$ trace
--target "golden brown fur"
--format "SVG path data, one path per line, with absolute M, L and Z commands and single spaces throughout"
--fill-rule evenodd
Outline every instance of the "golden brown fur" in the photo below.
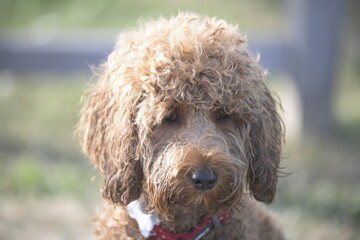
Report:
M 202 19 L 192 14 L 180 14 L 173 19 L 151 22 L 138 29 L 122 33 L 113 51 L 101 68 L 99 81 L 88 90 L 79 126 L 80 139 L 84 150 L 104 178 L 103 193 L 106 203 L 103 211 L 96 222 L 96 234 L 99 239 L 141 239 L 135 222 L 128 216 L 125 205 L 134 200 L 141 198 L 145 211 L 158 215 L 162 226 L 174 233 L 187 232 L 204 218 L 226 211 L 232 211 L 231 217 L 224 227 L 211 233 L 206 239 L 283 239 L 282 235 L 267 213 L 255 201 L 273 202 L 276 188 L 283 130 L 280 118 L 276 111 L 277 105 L 263 81 L 264 74 L 247 52 L 245 39 L 238 34 L 236 28 L 224 22 L 213 19 Z M 189 172 L 202 166 L 208 166 L 216 171 L 219 180 L 214 188 L 204 192 L 195 189 L 189 181 Z

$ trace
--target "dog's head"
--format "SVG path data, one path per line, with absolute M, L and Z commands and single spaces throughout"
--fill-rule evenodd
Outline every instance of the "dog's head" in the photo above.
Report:
M 115 203 L 126 204 L 144 195 L 159 212 L 168 213 L 175 207 L 194 208 L 215 212 L 219 210 L 236 204 L 244 191 L 250 191 L 257 200 L 269 203 L 273 200 L 276 188 L 283 130 L 281 120 L 276 110 L 277 105 L 263 81 L 264 74 L 247 52 L 245 41 L 238 33 L 236 29 L 222 21 L 211 19 L 200 20 L 197 16 L 182 14 L 170 20 L 161 20 L 150 23 L 137 30 L 121 34 L 114 50 L 103 65 L 99 81 L 88 90 L 79 126 L 80 139 L 84 150 L 104 177 L 103 196 Z

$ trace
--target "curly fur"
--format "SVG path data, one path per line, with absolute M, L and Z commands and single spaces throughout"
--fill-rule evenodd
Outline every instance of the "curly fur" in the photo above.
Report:
M 207 239 L 220 239 L 218 233 L 226 239 L 282 239 L 282 235 L 269 216 L 256 204 L 254 199 L 267 203 L 273 202 L 276 188 L 283 132 L 282 122 L 276 110 L 278 105 L 263 81 L 264 73 L 247 51 L 245 38 L 238 34 L 236 27 L 215 19 L 202 19 L 192 14 L 181 14 L 169 20 L 162 19 L 148 23 L 138 29 L 121 33 L 115 48 L 101 67 L 98 81 L 85 93 L 85 102 L 78 130 L 83 149 L 104 178 L 103 195 L 107 202 L 103 212 L 98 218 L 96 233 L 100 239 L 141 239 L 136 224 L 128 217 L 125 206 L 131 201 L 141 198 L 147 211 L 158 215 L 163 226 L 175 233 L 188 231 L 204 218 L 226 210 L 233 212 L 230 223 L 209 235 Z M 219 177 L 216 186 L 211 191 L 201 192 L 193 188 L 187 176 L 188 172 L 205 165 L 215 169 Z

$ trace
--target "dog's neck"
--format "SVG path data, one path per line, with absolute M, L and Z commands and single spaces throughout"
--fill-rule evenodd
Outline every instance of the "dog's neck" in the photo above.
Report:
M 161 220 L 154 214 L 149 214 L 143 211 L 142 206 L 141 200 L 136 200 L 127 205 L 128 212 L 130 217 L 136 220 L 139 228 L 139 230 L 144 238 L 157 239 L 200 239 L 207 234 L 214 228 L 220 228 L 226 221 L 230 213 L 226 212 L 218 216 L 215 216 L 211 218 L 207 218 L 197 224 L 196 223 L 191 225 L 192 230 L 185 233 L 171 234 L 173 233 L 169 232 L 174 230 L 175 224 L 171 224 L 171 221 L 164 224 L 160 224 Z M 188 229 L 190 227 L 183 226 Z M 195 228 L 192 226 L 196 226 Z M 164 225 L 166 226 L 159 226 Z M 170 226 L 173 225 L 173 227 Z

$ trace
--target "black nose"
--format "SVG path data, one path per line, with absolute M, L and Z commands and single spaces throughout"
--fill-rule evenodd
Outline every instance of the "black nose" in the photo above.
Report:
M 195 189 L 203 191 L 206 191 L 211 189 L 216 185 L 217 177 L 216 172 L 212 169 L 208 167 L 203 167 L 203 168 L 195 170 L 196 171 L 191 172 L 190 177 L 191 182 Z

